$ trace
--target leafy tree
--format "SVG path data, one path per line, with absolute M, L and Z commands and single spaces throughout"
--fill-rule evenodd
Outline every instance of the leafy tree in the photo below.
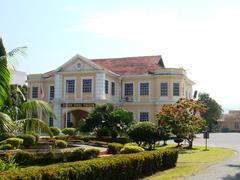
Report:
M 192 148 L 194 138 L 196 133 L 205 125 L 205 121 L 200 115 L 200 113 L 205 111 L 205 109 L 203 105 L 198 101 L 197 101 L 181 98 L 177 103 L 170 105 L 163 105 L 160 110 L 159 114 L 156 116 L 160 119 L 167 119 L 170 127 L 171 127 L 171 132 L 178 137 L 182 137 L 187 140 L 190 149 L 191 148 Z
M 116 137 L 118 133 L 123 133 L 127 128 L 133 122 L 133 118 L 131 114 L 127 111 L 121 108 L 117 108 L 115 107 L 111 104 L 103 104 L 105 105 L 100 105 L 96 106 L 93 110 L 85 120 L 83 127 L 81 127 L 81 130 L 90 131 L 95 130 L 93 129 L 107 128 L 109 131 L 112 137 Z
M 146 144 L 148 145 L 148 149 L 150 149 L 150 150 L 155 147 L 154 146 L 159 137 L 159 133 L 157 127 L 154 123 L 145 121 L 147 122 L 140 122 L 136 124 L 134 124 L 129 128 L 128 133 L 129 137 L 140 146 Z
M 201 113 L 201 115 L 206 121 L 207 126 L 208 126 L 210 131 L 212 131 L 214 127 L 215 125 L 216 127 L 217 121 L 220 117 L 221 118 L 223 111 L 222 107 L 213 99 L 208 95 L 210 94 L 204 93 L 200 93 L 198 99 L 207 109 L 206 111 Z
M 160 140 L 163 140 L 164 141 L 164 145 L 167 145 L 166 141 L 170 138 L 171 132 L 171 123 L 172 117 L 170 116 L 171 114 L 172 113 L 168 111 L 171 111 L 171 105 L 163 105 L 165 106 L 161 106 L 161 111 L 166 113 L 158 114 L 156 115 L 156 119 L 159 131 L 160 131 Z

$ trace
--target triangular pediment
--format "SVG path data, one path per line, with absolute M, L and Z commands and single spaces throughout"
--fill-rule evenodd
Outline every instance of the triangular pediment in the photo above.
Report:
M 98 70 L 102 70 L 103 68 L 98 65 L 97 65 L 90 60 L 80 55 L 76 55 L 73 57 L 68 61 L 57 69 L 57 71 L 66 72 L 70 72 L 87 71 Z

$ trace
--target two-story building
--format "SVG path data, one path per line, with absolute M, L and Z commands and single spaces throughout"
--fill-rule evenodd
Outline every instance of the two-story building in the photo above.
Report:
M 41 99 L 52 104 L 57 120 L 49 120 L 49 125 L 53 125 L 62 128 L 68 126 L 78 126 L 79 120 L 87 116 L 90 111 L 98 104 L 110 103 L 124 108 L 133 113 L 134 119 L 142 121 L 151 120 L 159 110 L 161 104 L 174 103 L 181 97 L 192 98 L 192 86 L 195 83 L 188 78 L 184 69 L 180 68 L 167 68 L 165 67 L 161 56 L 151 56 L 133 57 L 119 58 L 97 59 L 88 59 L 80 55 L 76 55 L 55 70 L 42 74 L 32 74 L 28 76 L 29 95 L 30 99 Z

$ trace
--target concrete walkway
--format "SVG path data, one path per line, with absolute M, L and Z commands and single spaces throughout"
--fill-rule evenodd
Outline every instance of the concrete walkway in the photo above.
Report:
M 208 141 L 208 145 L 214 147 L 221 147 L 228 148 L 232 149 L 236 151 L 236 155 L 235 156 L 215 165 L 212 165 L 205 170 L 200 172 L 193 176 L 184 179 L 189 180 L 240 180 L 240 133 L 212 133 L 214 134 L 210 134 L 210 138 Z M 202 133 L 201 135 L 198 135 L 196 140 L 194 141 L 194 145 L 205 145 L 205 141 L 202 137 Z

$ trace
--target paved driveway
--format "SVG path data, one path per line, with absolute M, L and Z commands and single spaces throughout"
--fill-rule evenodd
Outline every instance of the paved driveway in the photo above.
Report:
M 212 133 L 214 134 L 210 134 L 210 139 L 208 140 L 208 144 L 209 146 L 230 148 L 236 151 L 236 155 L 235 156 L 224 161 L 218 164 L 210 166 L 205 170 L 193 176 L 186 178 L 186 180 L 240 180 L 240 133 Z M 200 134 L 202 135 L 198 135 L 196 140 L 194 141 L 194 145 L 205 145 L 205 140 L 201 137 L 204 135 Z

